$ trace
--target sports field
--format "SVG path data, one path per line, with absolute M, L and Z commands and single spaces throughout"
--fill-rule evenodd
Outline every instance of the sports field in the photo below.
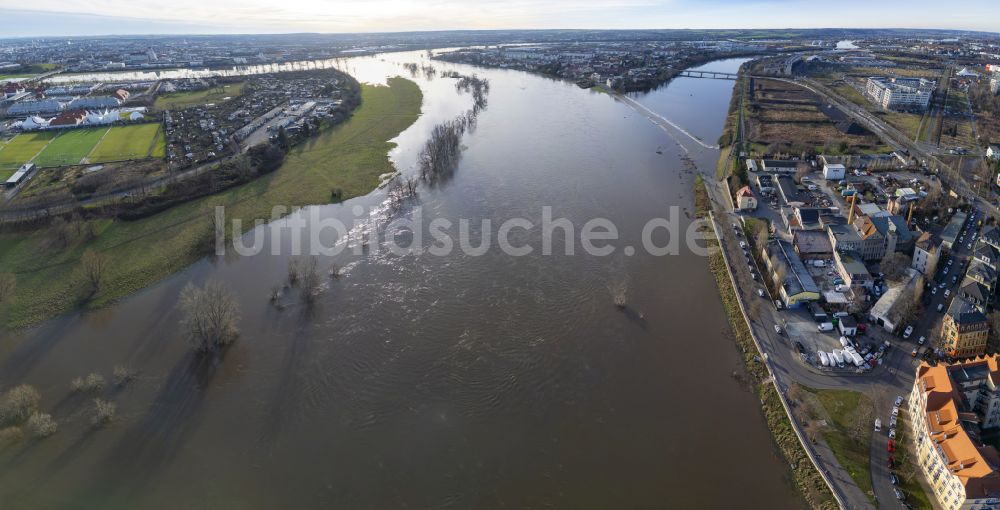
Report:
M 76 129 L 63 132 L 54 140 L 32 161 L 40 167 L 77 165 L 92 151 L 94 147 L 108 131 L 108 127 L 100 128 Z
M 163 158 L 165 154 L 165 137 L 159 123 L 149 123 L 105 128 L 90 128 L 24 133 L 17 136 L 4 145 L 0 141 L 0 177 L 15 170 L 26 162 L 33 162 L 40 167 L 50 167 L 152 158 Z
M 97 163 L 111 161 L 134 159 L 143 159 L 149 157 L 162 157 L 162 149 L 160 156 L 152 156 L 155 148 L 162 145 L 163 134 L 159 123 L 150 123 L 127 126 L 120 126 L 112 127 L 90 154 L 88 158 L 90 163 Z
M 15 137 L 6 145 L 0 149 L 0 171 L 5 170 L 15 170 L 25 163 L 30 161 L 58 134 L 55 132 L 48 131 L 46 132 L 24 133 Z

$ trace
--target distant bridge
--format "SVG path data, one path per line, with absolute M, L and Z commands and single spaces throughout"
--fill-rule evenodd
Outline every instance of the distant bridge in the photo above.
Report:
M 680 72 L 679 76 L 694 78 L 721 79 L 724 80 L 737 80 L 738 76 L 737 74 L 723 72 L 688 70 Z

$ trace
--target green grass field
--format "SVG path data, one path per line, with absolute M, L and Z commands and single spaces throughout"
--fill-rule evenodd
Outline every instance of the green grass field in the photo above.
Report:
M 104 134 L 108 132 L 108 127 L 99 128 L 76 129 L 64 131 L 54 140 L 35 158 L 34 162 L 40 167 L 63 166 L 80 164 L 81 160 L 89 154 Z
M 222 102 L 226 97 L 234 97 L 242 94 L 246 83 L 236 83 L 198 91 L 182 92 L 167 94 L 158 97 L 154 104 L 154 108 L 158 110 L 179 110 L 205 104 Z
M 866 406 L 872 410 L 873 404 L 870 398 L 862 393 L 845 390 L 816 390 L 808 389 L 807 392 L 814 394 L 823 410 L 824 418 L 828 420 L 828 427 L 822 430 L 823 438 L 834 453 L 838 462 L 849 474 L 863 492 L 872 499 L 873 493 L 869 458 L 870 443 L 853 441 L 850 437 L 850 430 L 858 425 L 854 424 L 857 416 L 868 416 L 863 412 L 859 413 L 859 406 Z M 868 428 L 867 422 L 862 427 Z
M 143 159 L 151 156 L 154 145 L 159 145 L 161 140 L 164 136 L 159 123 L 149 123 L 126 126 L 116 126 L 111 129 L 89 155 L 88 159 L 90 163 L 96 163 L 134 159 Z
M 213 228 L 212 212 L 217 205 L 226 206 L 227 219 L 240 218 L 248 229 L 256 218 L 268 219 L 273 205 L 297 206 L 329 203 L 332 188 L 342 188 L 344 199 L 368 193 L 378 185 L 378 175 L 394 170 L 387 156 L 394 144 L 389 141 L 413 123 L 420 114 L 422 95 L 416 83 L 395 77 L 388 87 L 363 86 L 363 103 L 348 121 L 293 149 L 280 169 L 241 186 L 178 206 L 150 217 L 135 221 L 100 220 L 95 222 L 96 237 L 90 240 L 76 239 L 64 248 L 51 247 L 51 232 L 0 233 L 0 267 L 17 275 L 17 287 L 14 298 L 0 306 L 0 323 L 7 327 L 25 326 L 79 307 L 98 307 L 125 296 L 179 271 L 203 256 Z M 83 301 L 79 259 L 87 248 L 107 254 L 110 262 L 105 285 L 88 301 Z
M 58 133 L 49 131 L 38 132 L 21 134 L 13 139 L 0 150 L 0 170 L 15 170 L 25 163 L 31 161 L 50 141 L 56 137 Z

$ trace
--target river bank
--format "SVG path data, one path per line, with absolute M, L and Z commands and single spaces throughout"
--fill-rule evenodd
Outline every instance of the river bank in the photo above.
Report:
M 797 489 L 812 509 L 836 509 L 837 505 L 825 482 L 802 447 L 785 412 L 773 384 L 766 381 L 768 374 L 761 361 L 733 287 L 725 260 L 720 250 L 714 250 L 709 256 L 709 268 L 715 280 L 734 340 L 741 352 L 749 382 L 760 399 L 763 413 L 775 443 L 788 464 Z M 699 176 L 694 185 L 696 213 L 699 218 L 708 219 L 711 203 L 705 182 Z M 728 154 L 723 151 L 722 158 L 727 158 Z M 712 241 L 717 248 L 718 241 Z
M 254 219 L 270 219 L 273 205 L 291 207 L 329 203 L 334 189 L 342 190 L 338 198 L 345 199 L 369 193 L 379 185 L 379 176 L 394 170 L 386 154 L 396 145 L 390 142 L 417 119 L 421 109 L 422 95 L 418 86 L 410 80 L 394 78 L 385 86 L 362 85 L 362 103 L 351 119 L 292 149 L 280 169 L 249 183 L 177 206 L 147 218 L 134 221 L 94 220 L 85 232 L 70 232 L 69 239 L 54 239 L 52 229 L 28 233 L 0 233 L 0 272 L 14 273 L 18 281 L 14 296 L 0 306 L 0 323 L 7 329 L 24 327 L 78 308 L 97 309 L 142 289 L 186 267 L 211 252 L 214 232 L 213 211 L 216 206 L 225 206 L 227 219 L 243 219 L 244 229 L 252 228 Z M 97 292 L 91 293 L 83 275 L 80 260 L 89 249 L 107 256 L 107 268 Z

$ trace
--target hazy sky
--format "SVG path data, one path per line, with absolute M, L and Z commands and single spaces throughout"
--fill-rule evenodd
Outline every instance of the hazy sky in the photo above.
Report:
M 20 9 L 0 8 L 0 37 L 43 35 L 90 35 L 155 33 L 270 33 L 293 32 L 356 32 L 465 29 L 540 28 L 731 28 L 870 27 L 967 29 L 1000 32 L 1000 0 L 949 1 L 931 0 L 890 1 L 842 0 L 831 2 L 808 0 L 413 0 L 89 0 L 85 2 L 61 0 L 33 0 L 16 4 Z

